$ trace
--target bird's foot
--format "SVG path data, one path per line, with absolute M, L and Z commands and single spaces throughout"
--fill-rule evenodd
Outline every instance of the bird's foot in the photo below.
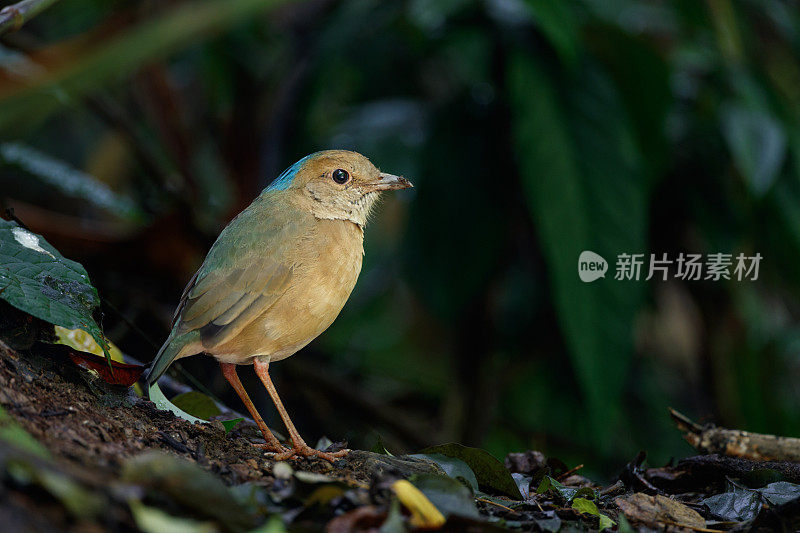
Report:
M 278 444 L 274 444 L 268 442 L 264 443 L 250 443 L 255 447 L 262 449 L 266 452 L 278 454 L 285 454 L 291 452 L 292 450 L 282 445 Z
M 336 460 L 348 454 L 350 450 L 346 449 L 333 452 L 326 452 L 312 448 L 304 443 L 301 445 L 294 445 L 292 449 L 286 451 L 286 452 L 275 455 L 273 459 L 280 461 L 290 459 L 297 457 L 317 457 L 332 463 Z

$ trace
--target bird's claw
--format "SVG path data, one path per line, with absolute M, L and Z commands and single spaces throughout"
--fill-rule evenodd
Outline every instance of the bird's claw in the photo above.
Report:
M 290 449 L 282 445 L 278 444 L 277 445 L 270 443 L 250 443 L 255 447 L 260 448 L 269 453 L 283 454 L 287 453 L 291 451 Z
M 312 448 L 309 446 L 304 444 L 299 446 L 295 445 L 293 448 L 281 453 L 275 455 L 273 459 L 280 461 L 294 458 L 299 456 L 302 457 L 317 457 L 332 463 L 336 460 L 348 454 L 350 450 L 346 449 L 335 452 L 326 452 Z

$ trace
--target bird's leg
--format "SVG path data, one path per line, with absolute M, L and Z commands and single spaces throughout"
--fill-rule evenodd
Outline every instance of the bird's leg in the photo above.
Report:
M 243 386 L 238 376 L 235 364 L 220 362 L 220 367 L 225 378 L 234 389 L 255 421 L 267 444 L 258 446 L 262 446 L 272 452 L 284 453 L 288 450 L 281 445 L 277 439 L 272 433 L 256 409 Z
M 254 368 L 256 373 L 264 385 L 273 401 L 289 433 L 292 442 L 293 448 L 287 452 L 275 456 L 275 460 L 284 460 L 298 455 L 308 457 L 316 456 L 331 462 L 347 454 L 350 450 L 341 450 L 337 452 L 325 452 L 309 447 L 299 434 L 284 407 L 273 384 L 268 372 L 269 362 L 254 361 Z

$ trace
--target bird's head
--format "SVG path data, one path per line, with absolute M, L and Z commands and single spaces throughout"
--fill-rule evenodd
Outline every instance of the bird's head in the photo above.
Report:
M 328 150 L 309 155 L 294 164 L 276 179 L 269 187 L 269 191 L 286 191 L 301 206 L 310 210 L 317 218 L 347 220 L 364 227 L 371 209 L 379 195 L 383 191 L 408 188 L 414 186 L 405 178 L 381 172 L 364 156 L 356 152 L 341 150 Z

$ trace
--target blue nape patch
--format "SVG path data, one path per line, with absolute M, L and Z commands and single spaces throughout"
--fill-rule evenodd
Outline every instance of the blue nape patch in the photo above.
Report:
M 272 182 L 267 188 L 269 190 L 285 190 L 289 188 L 297 173 L 306 161 L 314 157 L 318 153 L 313 153 L 301 159 L 289 167 Z

